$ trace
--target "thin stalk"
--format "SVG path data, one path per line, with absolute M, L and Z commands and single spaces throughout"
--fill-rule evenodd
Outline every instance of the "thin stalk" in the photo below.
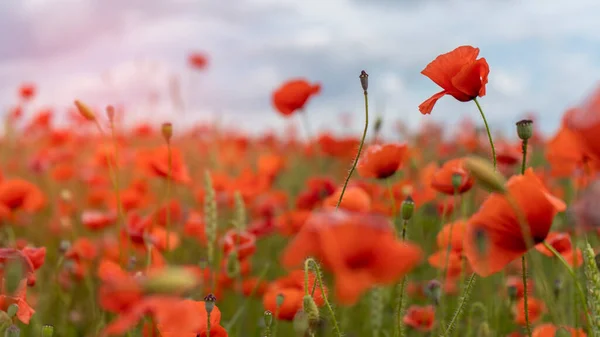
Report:
M 256 283 L 249 296 L 246 297 L 243 303 L 239 306 L 237 310 L 224 328 L 228 331 L 231 330 L 237 321 L 246 310 L 247 306 L 249 305 L 250 301 L 257 290 L 259 284 L 265 277 L 270 267 L 270 264 L 267 264 L 263 269 L 260 274 Z M 275 313 L 275 323 L 277 320 L 277 313 Z M 275 331 L 273 331 L 273 336 L 275 336 Z
M 391 181 L 390 179 L 386 179 L 386 183 L 390 199 L 392 212 L 392 221 L 394 229 L 397 235 L 398 230 L 396 222 L 397 218 L 397 215 L 396 202 L 392 186 Z
M 395 325 L 394 336 L 399 337 L 405 337 L 405 332 L 403 324 L 402 318 L 404 307 L 404 296 L 407 280 L 406 276 L 404 276 L 399 286 L 398 297 L 396 302 L 395 311 Z M 401 237 L 402 241 L 406 241 L 406 231 L 408 223 L 408 220 L 403 220 L 402 232 Z
M 526 258 L 526 254 L 527 253 L 523 254 L 521 259 L 522 269 L 522 281 L 524 288 L 523 296 L 524 304 L 524 313 L 526 326 L 527 336 L 532 337 L 531 325 L 530 323 L 528 305 L 528 298 L 527 273 Z M 523 158 L 522 156 L 521 174 L 525 173 L 526 166 L 527 152 L 527 148 L 528 140 L 523 138 L 522 143 L 522 152 Z
M 484 123 L 488 137 L 491 148 L 493 161 L 494 168 L 496 168 L 497 164 L 495 148 L 494 145 L 493 140 L 489 126 L 486 118 L 477 98 L 473 99 L 480 113 Z
M 368 94 L 367 90 L 364 90 L 364 95 L 365 117 L 365 123 L 363 133 L 355 159 L 351 168 L 345 180 L 336 208 L 337 209 L 341 203 L 346 189 L 349 181 L 356 167 L 359 160 L 360 156 L 366 137 L 368 130 L 369 121 L 368 104 Z
M 474 284 L 478 276 L 474 273 L 471 275 L 463 293 L 463 295 L 460 299 L 459 305 L 455 312 L 453 317 L 445 331 L 440 337 L 447 337 L 451 335 L 456 325 L 460 319 L 464 310 L 464 308 L 469 301 L 471 292 Z
M 167 239 L 166 244 L 166 254 L 170 255 L 171 221 L 171 209 L 170 204 L 171 192 L 171 188 L 173 179 L 172 172 L 172 153 L 170 141 L 167 142 L 168 160 L 168 171 L 166 184 L 166 198 L 167 202 L 166 207 L 167 205 L 166 212 L 166 235 Z
M 553 247 L 544 241 L 543 244 L 548 250 L 552 252 L 555 257 L 564 265 L 567 271 L 573 280 L 574 284 L 575 285 L 581 301 L 584 307 L 584 311 L 586 312 L 588 326 L 591 332 L 592 330 L 591 324 L 592 320 L 590 315 L 586 299 L 586 295 L 577 278 L 577 276 L 574 271 L 568 263 L 560 253 Z
M 333 326 L 335 332 L 338 337 L 343 337 L 339 327 L 333 308 L 330 303 L 326 294 L 325 288 L 323 283 L 320 269 L 316 261 L 311 258 L 306 259 L 304 268 L 305 274 L 305 295 L 309 295 L 308 281 L 309 271 L 311 265 L 319 284 L 325 304 L 330 314 Z

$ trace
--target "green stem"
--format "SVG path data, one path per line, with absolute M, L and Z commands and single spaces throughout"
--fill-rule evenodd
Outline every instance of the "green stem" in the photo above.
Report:
M 524 305 L 524 312 L 526 327 L 527 335 L 530 337 L 532 336 L 531 326 L 529 318 L 528 301 L 528 290 L 526 258 L 526 253 L 522 255 L 521 264 L 522 262 L 522 281 L 524 289 L 523 295 Z M 527 139 L 523 139 L 522 144 L 522 157 L 521 174 L 525 173 L 526 166 L 527 152 L 527 143 L 528 143 Z
M 587 321 L 590 331 L 593 331 L 591 324 L 592 321 L 586 299 L 586 295 L 581 286 L 574 271 L 568 263 L 560 253 L 545 241 L 543 243 L 544 247 L 551 251 L 556 258 L 564 265 L 567 271 L 573 280 L 574 284 L 575 285 L 581 301 L 584 307 L 585 313 L 586 311 Z
M 335 313 L 327 297 L 325 288 L 323 284 L 321 272 L 319 267 L 316 261 L 312 258 L 306 259 L 304 268 L 305 274 L 305 294 L 307 295 L 309 294 L 308 281 L 309 270 L 311 265 L 319 284 L 325 304 L 330 314 L 333 325 L 335 332 L 338 337 L 343 337 L 339 327 L 338 323 L 336 319 Z
M 336 208 L 337 209 L 341 203 L 346 189 L 349 181 L 356 167 L 359 160 L 360 156 L 366 137 L 368 130 L 369 119 L 368 106 L 368 94 L 367 90 L 364 90 L 364 94 L 365 116 L 365 122 L 363 134 L 359 146 L 356 157 L 350 170 L 345 180 L 339 199 L 337 203 Z
M 391 205 L 392 211 L 392 221 L 394 229 L 396 236 L 398 231 L 396 222 L 397 218 L 397 215 L 396 202 L 392 186 L 390 179 L 386 179 L 386 183 L 390 198 Z
M 481 107 L 477 98 L 473 99 L 480 113 L 484 123 L 488 137 L 490 143 L 492 154 L 494 169 L 497 166 L 496 155 L 495 149 L 492 137 L 488 123 L 484 113 Z
M 394 336 L 399 337 L 405 337 L 405 332 L 402 319 L 404 303 L 404 295 L 407 282 L 406 276 L 404 276 L 399 287 L 398 296 L 396 303 L 395 310 L 395 327 Z M 402 241 L 406 241 L 406 231 L 408 223 L 408 220 L 403 220 L 402 232 L 401 237 Z
M 475 302 L 471 307 L 468 318 L 467 329 L 466 337 L 471 337 L 472 331 L 473 322 L 473 317 L 476 310 L 477 308 L 482 313 L 484 317 L 484 321 L 487 321 L 487 310 L 485 306 L 480 302 Z
M 270 264 L 267 264 L 263 269 L 260 274 L 256 283 L 249 296 L 246 297 L 243 303 L 239 306 L 237 310 L 224 328 L 228 331 L 230 331 L 237 321 L 246 310 L 247 306 L 249 305 L 250 301 L 257 290 L 260 282 L 264 279 L 270 267 Z M 277 320 L 276 318 L 278 313 L 276 311 L 275 316 L 275 323 Z M 273 336 L 275 335 L 275 331 L 273 331 Z
M 167 142 L 168 160 L 168 172 L 166 186 L 167 191 L 166 192 L 166 201 L 167 199 L 166 208 L 166 235 L 167 239 L 166 244 L 166 254 L 170 255 L 171 221 L 171 213 L 170 201 L 171 195 L 171 187 L 173 178 L 172 175 L 172 154 L 170 142 Z
M 455 312 L 453 317 L 445 331 L 440 337 L 447 337 L 451 335 L 456 325 L 460 319 L 464 310 L 464 308 L 469 301 L 471 292 L 474 284 L 477 278 L 477 276 L 474 272 L 470 277 L 465 289 L 463 295 L 460 300 L 459 305 Z

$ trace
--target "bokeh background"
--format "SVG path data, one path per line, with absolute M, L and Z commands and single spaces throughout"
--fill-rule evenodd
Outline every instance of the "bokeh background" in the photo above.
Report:
M 176 127 L 183 127 L 194 121 L 219 121 L 252 132 L 262 132 L 267 129 L 282 130 L 287 121 L 275 113 L 271 105 L 271 92 L 284 80 L 299 76 L 322 83 L 322 94 L 311 100 L 307 110 L 315 127 L 339 132 L 341 115 L 350 116 L 352 129 L 360 130 L 362 121 L 362 97 L 358 76 L 362 68 L 369 73 L 372 112 L 384 117 L 386 133 L 392 132 L 396 119 L 414 127 L 426 120 L 444 121 L 451 129 L 467 116 L 478 118 L 475 104 L 462 104 L 446 97 L 439 102 L 431 116 L 421 117 L 417 105 L 439 89 L 419 72 L 439 54 L 463 44 L 478 46 L 491 67 L 488 95 L 480 100 L 495 130 L 511 131 L 515 121 L 529 112 L 537 112 L 539 126 L 547 133 L 555 130 L 565 109 L 583 99 L 600 77 L 600 2 L 596 0 L 559 1 L 554 0 L 501 1 L 299 0 L 1 0 L 0 5 L 0 105 L 4 111 L 16 102 L 16 89 L 23 81 L 36 83 L 40 93 L 28 111 L 31 115 L 37 107 L 51 106 L 60 111 L 79 98 L 93 105 L 120 104 L 127 108 L 127 123 L 144 120 L 160 122 L 172 121 Z M 186 106 L 185 113 L 174 111 L 168 90 L 175 78 L 178 82 Z M 206 53 L 210 63 L 204 71 L 193 71 L 187 64 L 187 56 L 194 51 Z

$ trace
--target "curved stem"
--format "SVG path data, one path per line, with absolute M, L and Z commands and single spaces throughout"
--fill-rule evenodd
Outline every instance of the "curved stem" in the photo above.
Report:
M 443 337 L 447 337 L 451 335 L 456 325 L 460 319 L 464 310 L 465 305 L 468 303 L 473 286 L 477 278 L 477 276 L 474 272 L 470 277 L 465 289 L 463 296 L 461 297 L 459 305 L 455 312 L 453 317 L 445 331 L 441 336 Z
M 586 312 L 587 320 L 588 325 L 590 325 L 592 321 L 589 311 L 586 299 L 586 295 L 581 286 L 574 271 L 568 263 L 564 258 L 555 248 L 550 245 L 545 241 L 543 243 L 544 247 L 551 251 L 554 256 L 563 264 L 573 280 L 575 285 L 581 301 L 584 307 L 584 311 Z M 590 327 L 590 331 L 592 331 L 591 326 Z
M 368 130 L 369 119 L 368 106 L 368 92 L 364 89 L 364 94 L 365 116 L 365 122 L 364 129 L 361 141 L 359 145 L 358 151 L 352 166 L 345 180 L 336 208 L 337 209 L 341 203 L 346 189 L 349 181 L 356 167 L 359 160 L 360 156 L 366 137 Z
M 330 303 L 326 294 L 325 288 L 323 284 L 321 272 L 319 267 L 316 261 L 312 257 L 305 260 L 304 272 L 305 270 L 305 294 L 308 295 L 308 275 L 311 265 L 314 272 L 323 296 L 324 302 L 330 314 L 334 329 L 338 337 L 342 337 L 342 334 L 335 316 L 335 313 Z
M 483 111 L 477 99 L 478 98 L 473 99 L 480 113 L 484 123 L 488 137 L 490 143 L 492 154 L 494 169 L 497 165 L 495 148 L 494 145 L 490 129 L 487 120 Z

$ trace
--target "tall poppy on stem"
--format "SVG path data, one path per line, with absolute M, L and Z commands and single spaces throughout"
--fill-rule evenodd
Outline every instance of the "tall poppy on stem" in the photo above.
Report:
M 486 85 L 488 82 L 489 66 L 485 58 L 481 58 L 477 59 L 480 49 L 470 46 L 460 46 L 450 52 L 440 55 L 426 66 L 421 73 L 429 78 L 443 89 L 419 105 L 419 111 L 423 114 L 430 114 L 434 106 L 439 99 L 445 95 L 449 95 L 462 102 L 475 101 L 477 107 L 480 112 L 486 128 L 492 151 L 493 158 L 495 167 L 496 159 L 494 145 L 486 118 L 476 97 L 483 97 L 486 93 Z

